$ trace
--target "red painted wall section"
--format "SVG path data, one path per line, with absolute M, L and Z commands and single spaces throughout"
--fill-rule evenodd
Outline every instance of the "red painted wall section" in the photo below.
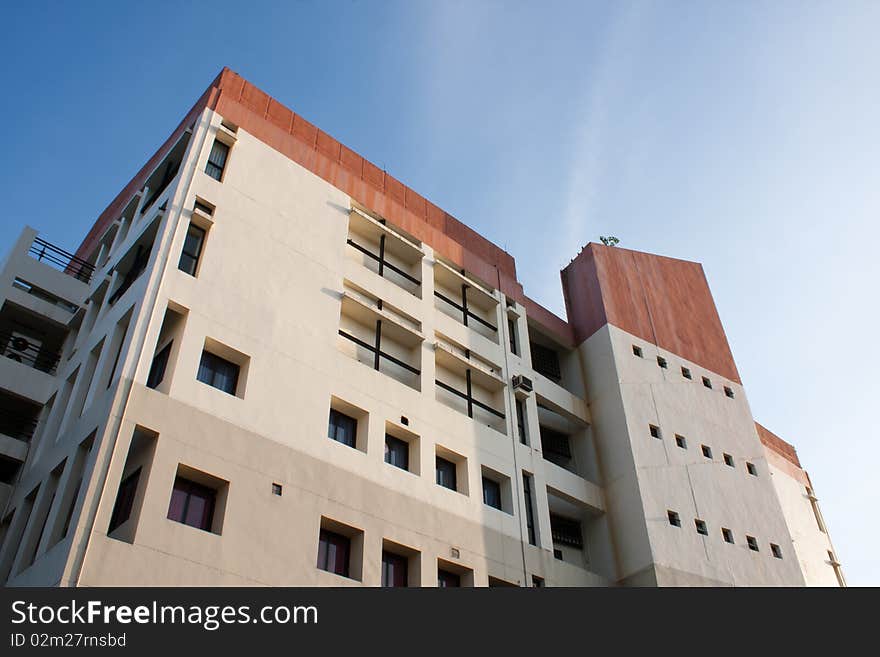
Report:
M 515 262 L 513 257 L 407 186 L 318 128 L 229 69 L 225 67 L 170 137 L 101 215 L 78 249 L 77 255 L 84 258 L 92 251 L 108 225 L 117 218 L 132 195 L 141 188 L 152 171 L 183 132 L 206 106 L 347 194 L 358 202 L 433 248 L 439 254 L 525 305 L 529 313 L 564 344 L 573 344 L 571 327 L 565 321 L 526 297 L 516 278 Z
M 737 383 L 741 382 L 729 345 L 701 265 L 697 263 L 591 243 L 561 273 L 567 313 L 577 343 L 584 341 L 606 324 L 611 324 Z
M 757 422 L 755 424 L 757 432 L 762 444 L 799 468 L 802 468 L 794 446 L 784 440 Z

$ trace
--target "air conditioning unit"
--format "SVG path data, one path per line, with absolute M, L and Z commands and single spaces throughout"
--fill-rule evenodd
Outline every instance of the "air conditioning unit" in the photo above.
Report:
M 516 375 L 512 377 L 512 385 L 514 390 L 518 390 L 526 393 L 530 393 L 533 389 L 533 385 L 532 380 L 522 375 Z
M 9 339 L 2 353 L 2 355 L 18 362 L 27 361 L 31 361 L 39 354 L 42 342 L 38 340 L 18 332 L 12 331 Z

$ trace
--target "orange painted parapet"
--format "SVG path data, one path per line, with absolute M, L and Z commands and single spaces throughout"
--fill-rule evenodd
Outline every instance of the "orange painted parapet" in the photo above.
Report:
M 606 324 L 613 325 L 737 383 L 741 380 L 701 265 L 697 263 L 591 243 L 561 273 L 568 318 L 578 343 L 585 340 Z
M 782 439 L 759 423 L 755 422 L 756 429 L 762 444 L 787 460 L 799 468 L 803 468 L 800 463 L 794 446 Z

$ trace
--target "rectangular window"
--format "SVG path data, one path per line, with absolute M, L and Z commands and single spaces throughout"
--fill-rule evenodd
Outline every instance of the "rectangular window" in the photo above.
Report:
M 385 551 L 383 551 L 382 558 L 382 587 L 406 587 L 408 582 L 408 558 Z
M 532 492 L 532 476 L 523 471 L 523 487 L 528 538 L 530 545 L 536 545 L 536 533 L 534 519 Z
M 680 448 L 687 449 L 687 444 L 686 439 L 683 435 L 676 434 L 675 439 L 676 445 Z
M 387 434 L 385 435 L 385 462 L 404 470 L 409 470 L 409 444 L 404 441 Z
M 199 260 L 203 247 L 206 231 L 193 223 L 190 223 L 186 236 L 180 258 L 178 268 L 188 274 L 195 277 L 197 272 Z
M 724 386 L 724 392 L 727 397 L 732 399 L 735 398 L 735 394 L 732 388 L 728 387 L 729 386 Z
M 643 351 L 641 347 L 636 345 L 632 345 L 632 349 L 634 356 L 639 357 L 639 358 L 643 357 Z
M 757 476 L 757 471 L 756 466 L 752 463 L 747 461 L 746 465 L 748 473 L 753 476 Z
M 649 431 L 651 436 L 655 438 L 661 439 L 661 433 L 660 428 L 655 425 L 649 425 Z
M 175 480 L 167 516 L 170 519 L 206 531 L 211 531 L 216 497 L 216 491 L 210 488 L 178 476 Z
M 666 359 L 661 356 L 658 356 L 657 359 L 658 366 L 664 369 L 667 369 L 668 365 Z
M 439 456 L 436 456 L 436 480 L 437 484 L 451 490 L 457 490 L 456 471 L 456 464 Z
M 141 467 L 124 479 L 120 485 L 112 513 L 110 522 L 107 533 L 111 533 L 117 528 L 127 521 L 131 514 L 141 472 Z
M 704 376 L 702 378 L 702 382 L 705 387 L 711 389 L 713 387 L 710 379 Z
M 218 181 L 222 181 L 222 179 L 228 156 L 229 150 L 229 146 L 215 138 L 206 166 L 205 173 Z
M 510 349 L 511 353 L 515 355 L 519 355 L 519 351 L 516 327 L 516 320 L 512 318 L 509 318 L 508 321 L 509 338 L 510 344 Z
M 515 407 L 517 422 L 518 433 L 520 441 L 523 445 L 528 445 L 528 441 L 526 423 L 525 406 L 523 401 L 519 399 L 515 399 Z
M 438 588 L 461 587 L 461 580 L 460 575 L 451 572 L 447 570 L 439 569 L 438 572 Z
M 356 440 L 357 420 L 336 410 L 331 408 L 329 418 L 328 437 L 338 442 L 354 448 L 356 445 Z
M 532 366 L 535 371 L 558 383 L 562 377 L 560 364 L 558 355 L 556 351 L 552 349 L 536 343 L 532 342 L 531 345 Z
M 733 544 L 734 540 L 733 534 L 731 530 L 727 528 L 722 528 L 721 530 L 723 538 L 726 543 Z
M 692 377 L 691 371 L 686 367 L 681 366 L 681 373 L 683 377 L 690 380 Z
M 755 551 L 759 551 L 757 540 L 751 536 L 747 536 L 747 543 L 750 550 Z
M 235 396 L 237 387 L 240 369 L 239 365 L 235 364 L 207 351 L 203 351 L 198 371 L 197 378 L 200 381 L 225 392 Z
M 730 454 L 724 453 L 723 455 L 723 459 L 725 464 L 730 467 L 735 467 L 734 459 L 733 458 Z
M 711 459 L 712 457 L 712 452 L 711 448 L 705 445 L 701 445 L 701 450 L 704 457 Z
M 680 517 L 678 513 L 670 510 L 667 513 L 669 524 L 676 527 L 681 527 Z
M 697 533 L 708 537 L 708 529 L 706 524 L 704 520 L 699 519 L 695 519 L 695 525 Z
M 502 510 L 501 491 L 501 487 L 499 483 L 484 476 L 482 477 L 483 499 L 484 504 L 499 510 Z
M 783 558 L 781 549 L 779 545 L 770 543 L 770 545 L 772 556 L 778 559 Z
M 164 378 L 165 373 L 173 342 L 167 344 L 153 359 L 146 384 L 147 388 L 155 389 L 160 385 Z
M 346 577 L 349 577 L 349 566 L 351 546 L 349 538 L 328 530 L 321 529 L 319 537 L 319 543 L 317 567 L 322 570 Z

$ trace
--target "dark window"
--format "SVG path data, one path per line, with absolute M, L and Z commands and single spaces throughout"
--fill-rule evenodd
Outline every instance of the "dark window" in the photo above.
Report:
M 681 367 L 681 372 L 683 377 L 687 379 L 692 379 L 692 375 L 690 370 L 686 367 Z
M 561 370 L 558 355 L 555 350 L 533 342 L 531 346 L 532 365 L 534 370 L 557 382 L 561 381 Z
M 0 454 L 0 482 L 11 485 L 15 484 L 16 478 L 22 463 L 21 461 L 5 456 L 7 455 Z
M 682 449 L 686 449 L 687 447 L 686 438 L 683 436 L 676 434 L 675 439 L 676 445 Z
M 666 359 L 658 355 L 657 360 L 658 366 L 665 369 L 669 366 L 668 365 Z
M 319 569 L 346 577 L 349 576 L 350 538 L 321 528 L 319 538 L 319 544 L 317 565 Z
M 555 559 L 559 560 L 563 560 L 563 554 L 561 549 L 555 548 L 553 550 L 553 555 Z
M 708 529 L 705 521 L 699 519 L 695 519 L 695 525 L 697 533 L 707 536 L 708 534 Z
M 107 388 L 109 389 L 114 380 L 119 361 L 125 341 L 128 328 L 127 324 L 119 339 L 119 343 L 115 354 L 113 363 L 107 383 Z
M 759 549 L 757 541 L 753 536 L 747 536 L 747 542 L 749 549 L 757 552 Z
M 746 463 L 747 470 L 750 475 L 757 476 L 757 471 L 756 467 L 753 463 L 749 462 Z
M 82 477 L 80 477 L 74 489 L 74 493 L 67 511 L 61 535 L 63 539 L 67 536 L 78 499 L 82 482 Z
M 406 442 L 390 435 L 386 434 L 385 439 L 385 462 L 395 466 L 404 470 L 408 470 L 409 444 Z
M 111 517 L 108 533 L 112 532 L 129 519 L 137 490 L 141 468 L 139 468 L 125 479 L 124 479 L 120 485 Z
M 734 543 L 734 539 L 732 531 L 726 528 L 721 528 L 722 535 L 725 542 L 732 544 Z
M 702 380 L 703 385 L 707 388 L 712 389 L 712 384 L 710 379 L 704 376 L 703 375 Z
M 272 483 L 272 491 L 273 495 L 281 496 L 283 488 L 281 484 L 276 483 Z
M 723 456 L 724 463 L 728 466 L 733 467 L 735 467 L 734 460 L 732 456 L 730 454 L 724 453 Z
M 196 276 L 197 268 L 203 245 L 205 236 L 205 230 L 191 223 L 188 229 L 178 265 L 179 269 L 192 276 Z
M 211 531 L 216 495 L 216 491 L 210 488 L 178 476 L 175 480 L 167 517 L 172 520 L 206 531 Z
M 524 472 L 523 475 L 523 486 L 527 527 L 529 544 L 536 545 L 536 534 L 534 522 L 534 518 L 532 494 L 532 476 Z
M 654 425 L 649 425 L 649 427 L 650 435 L 655 438 L 661 439 L 661 433 L 659 427 L 658 427 Z
M 456 464 L 437 455 L 436 460 L 436 480 L 437 484 L 452 490 L 457 490 L 456 469 Z
M 536 575 L 532 575 L 532 586 L 537 588 L 541 588 L 545 586 L 545 582 L 544 579 Z
M 206 203 L 196 199 L 194 203 L 194 210 L 199 211 L 208 216 L 212 216 L 214 211 L 214 207 Z
M 712 452 L 711 448 L 705 445 L 701 445 L 701 450 L 704 457 L 712 459 Z
M 632 350 L 634 355 L 641 358 L 643 354 L 642 348 L 636 345 L 632 345 Z
M 551 513 L 550 518 L 552 537 L 553 543 L 567 545 L 579 549 L 583 549 L 583 537 L 581 527 L 581 523 L 575 520 L 556 515 Z
M 540 429 L 542 450 L 546 459 L 559 465 L 560 460 L 564 462 L 570 459 L 572 455 L 571 453 L 569 436 L 558 431 L 542 426 Z
M 678 513 L 673 511 L 667 511 L 668 520 L 670 525 L 677 527 L 681 527 L 680 517 Z
M 382 558 L 382 587 L 407 587 L 408 563 L 407 558 L 399 555 L 383 551 Z
M 229 150 L 229 146 L 219 140 L 215 139 L 206 166 L 205 172 L 214 179 L 221 181 L 228 157 Z
M 203 351 L 197 376 L 198 380 L 209 385 L 232 395 L 236 392 L 240 368 L 237 364 L 233 363 L 207 351 Z
M 519 350 L 517 337 L 516 324 L 516 320 L 511 318 L 508 319 L 508 324 L 510 347 L 510 351 L 515 355 L 519 355 Z
M 173 341 L 167 344 L 163 349 L 154 356 L 149 373 L 146 385 L 149 388 L 154 389 L 158 387 L 164 378 L 165 373 Z
M 724 392 L 727 397 L 732 399 L 735 398 L 735 394 L 732 388 L 728 387 L 729 386 L 724 386 Z
M 515 399 L 515 406 L 519 439 L 522 444 L 528 445 L 528 442 L 526 428 L 526 421 L 524 403 L 521 399 Z
M 439 568 L 438 573 L 438 587 L 442 588 L 451 587 L 461 587 L 461 580 L 459 575 Z
M 501 487 L 499 483 L 484 476 L 482 477 L 483 499 L 484 504 L 500 510 L 502 509 L 501 496 Z
M 356 447 L 356 438 L 357 420 L 334 409 L 331 409 L 329 418 L 328 437 L 351 447 Z
M 782 559 L 782 552 L 780 546 L 776 544 L 771 543 L 770 546 L 772 555 L 778 559 Z

